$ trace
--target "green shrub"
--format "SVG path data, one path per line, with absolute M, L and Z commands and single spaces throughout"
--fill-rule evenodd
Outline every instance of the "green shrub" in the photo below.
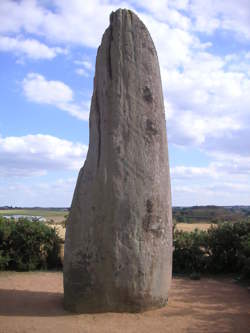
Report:
M 0 217 L 0 270 L 20 270 L 25 271 L 29 270 L 59 268 L 61 265 L 59 254 L 61 240 L 56 233 L 56 230 L 49 227 L 41 222 L 35 221 L 30 221 L 26 219 L 20 219 L 17 221 L 4 219 Z
M 177 229 L 174 233 L 174 244 L 173 265 L 173 269 L 174 273 L 198 273 L 204 271 L 206 266 L 206 257 L 205 253 L 206 233 L 203 231 L 196 230 L 192 232 L 178 231 Z
M 174 231 L 173 273 L 187 273 L 192 275 L 195 273 L 238 273 L 244 278 L 250 278 L 250 224 L 248 220 L 243 222 L 231 223 L 229 222 L 220 224 L 215 227 L 212 226 L 208 231 L 201 231 L 195 230 L 194 232 Z
M 235 225 L 231 223 L 225 223 L 215 227 L 211 227 L 208 231 L 207 245 L 210 255 L 209 270 L 214 273 L 220 273 L 237 272 L 239 269 L 239 254 L 241 241 L 239 232 L 235 232 Z M 241 231 L 241 227 L 237 229 Z

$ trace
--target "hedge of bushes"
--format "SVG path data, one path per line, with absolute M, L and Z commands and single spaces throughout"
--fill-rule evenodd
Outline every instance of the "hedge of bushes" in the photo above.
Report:
M 56 233 L 56 230 L 48 226 L 41 222 L 35 221 L 30 221 L 26 219 L 19 219 L 18 221 L 10 220 L 0 217 L 0 270 L 11 270 L 24 271 L 42 269 L 60 268 L 61 264 L 60 256 L 59 256 L 61 240 Z
M 238 273 L 241 277 L 250 279 L 250 222 L 238 222 L 236 223 L 225 223 L 211 228 L 206 231 L 201 231 L 197 230 L 189 232 L 174 230 L 173 273 L 189 274 L 194 276 L 198 276 L 202 273 Z M 4 219 L 0 216 L 0 270 L 19 270 L 53 269 L 61 267 L 61 261 L 59 253 L 62 241 L 57 234 L 55 229 L 48 226 L 41 222 L 24 219 L 20 219 L 17 221 Z
M 192 232 L 187 232 L 175 230 L 174 233 L 174 242 L 173 269 L 174 273 L 196 274 L 205 273 L 237 273 L 243 278 L 250 278 L 250 222 L 227 223 L 229 222 L 210 228 L 206 231 L 202 231 L 196 230 Z

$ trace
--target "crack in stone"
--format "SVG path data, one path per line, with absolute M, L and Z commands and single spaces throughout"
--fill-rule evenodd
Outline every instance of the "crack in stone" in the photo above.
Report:
M 110 16 L 110 29 L 109 38 L 108 55 L 108 71 L 111 81 L 112 79 L 112 65 L 111 54 L 111 50 L 113 38 L 113 11 Z
M 97 92 L 96 90 L 95 96 L 96 108 L 97 120 L 97 124 L 98 140 L 98 148 L 97 163 L 97 167 L 98 169 L 100 164 L 101 150 L 101 119 L 99 103 L 98 98 Z

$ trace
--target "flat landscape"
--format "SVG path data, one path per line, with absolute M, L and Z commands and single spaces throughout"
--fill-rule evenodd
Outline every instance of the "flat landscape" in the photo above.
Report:
M 229 207 L 209 206 L 205 206 L 195 207 L 196 206 L 187 208 L 173 207 L 173 219 L 177 224 L 176 229 L 190 232 L 196 229 L 203 230 L 207 230 L 211 225 L 215 225 L 219 222 L 228 221 L 237 222 L 241 220 L 245 220 L 249 219 L 250 210 L 250 206 L 246 206 L 240 207 L 241 206 Z M 66 209 L 54 208 L 24 208 L 19 209 L 0 209 L 0 216 L 22 215 L 29 216 L 40 216 L 46 218 L 47 222 L 53 220 L 54 224 L 51 225 L 56 227 L 61 238 L 64 238 L 65 230 L 66 229 L 59 225 L 64 221 L 66 216 L 68 215 L 68 211 Z
M 15 215 L 34 216 L 40 216 L 46 218 L 49 222 L 49 220 L 53 220 L 55 223 L 59 223 L 63 221 L 64 220 L 66 215 L 68 215 L 68 211 L 66 211 L 62 209 L 40 209 L 26 208 L 24 209 L 0 209 L 0 216 L 10 216 Z
M 163 308 L 139 314 L 118 313 L 86 314 L 77 315 L 64 311 L 62 304 L 63 296 L 62 273 L 58 272 L 30 272 L 24 273 L 0 272 L 0 333 L 47 332 L 45 333 L 55 332 L 66 333 L 70 332 L 83 333 L 119 333 L 123 332 L 130 333 L 150 333 L 154 332 L 161 333 L 179 333 L 183 332 L 196 333 L 204 332 L 215 333 L 248 333 L 250 325 L 250 293 L 247 288 L 236 284 L 229 278 L 203 278 L 197 282 L 186 278 L 174 278 L 172 284 L 168 305 Z
M 25 215 L 23 216 L 40 216 L 46 218 L 48 222 L 49 221 L 53 220 L 54 223 L 49 224 L 51 225 L 51 226 L 56 228 L 58 234 L 63 240 L 65 237 L 65 228 L 60 224 L 66 219 L 64 218 L 68 215 L 67 211 L 52 209 L 12 209 L 6 210 L 0 209 L 0 216 Z M 216 225 L 212 223 L 200 222 L 193 223 L 183 222 L 184 223 L 178 222 L 176 226 L 177 230 L 181 230 L 190 232 L 195 230 L 196 229 L 202 230 L 206 230 L 212 225 Z

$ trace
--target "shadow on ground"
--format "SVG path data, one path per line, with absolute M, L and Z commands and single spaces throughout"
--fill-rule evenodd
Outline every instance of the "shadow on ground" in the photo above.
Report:
M 89 315 L 85 314 L 79 315 L 71 314 L 63 309 L 62 274 L 42 273 L 37 274 L 31 273 L 29 274 L 10 274 L 0 278 L 0 333 L 4 332 L 13 333 L 22 332 L 53 333 L 58 330 L 62 333 L 72 332 L 109 333 L 134 333 L 138 332 L 149 333 L 155 332 L 160 333 L 245 333 L 250 332 L 250 294 L 247 289 L 235 284 L 228 278 L 224 279 L 216 278 L 203 278 L 197 282 L 184 278 L 174 278 L 169 299 L 169 303 L 166 307 L 140 314 L 108 313 Z
M 44 292 L 33 291 L 25 290 L 16 290 L 0 289 L 0 315 L 9 316 L 64 316 L 70 314 L 63 309 L 63 297 L 62 293 Z

